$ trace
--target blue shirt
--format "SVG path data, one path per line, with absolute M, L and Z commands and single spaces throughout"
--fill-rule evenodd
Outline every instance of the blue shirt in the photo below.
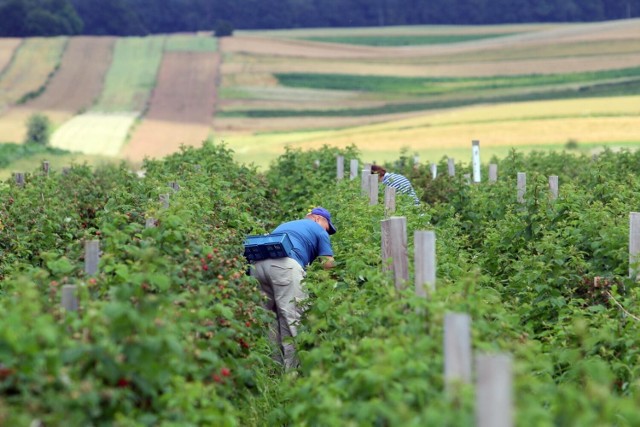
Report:
M 420 201 L 415 192 L 410 182 L 407 178 L 400 174 L 387 172 L 384 176 L 382 182 L 385 185 L 395 188 L 399 191 L 403 193 L 407 194 L 413 198 L 414 204 L 418 205 Z
M 292 243 L 293 249 L 290 257 L 294 259 L 304 268 L 310 264 L 319 256 L 333 256 L 333 252 L 327 231 L 321 226 L 313 220 L 305 218 L 284 223 L 278 226 L 272 233 L 287 233 Z

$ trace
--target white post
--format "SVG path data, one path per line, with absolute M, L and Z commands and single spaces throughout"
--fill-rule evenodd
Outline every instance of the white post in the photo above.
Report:
M 437 176 L 437 166 L 435 163 L 431 163 L 430 165 L 430 169 L 433 181 L 434 180 L 435 180 Z
M 507 354 L 488 355 L 484 354 L 476 356 L 476 369 L 477 373 L 476 386 L 476 427 L 513 427 L 512 379 L 512 357 Z
M 407 222 L 405 217 L 393 217 L 381 221 L 382 227 L 381 240 L 383 259 L 384 263 L 390 256 L 392 260 L 391 270 L 393 271 L 395 287 L 398 291 L 404 289 L 408 280 L 407 234 Z
M 414 256 L 415 278 L 415 292 L 417 296 L 426 297 L 431 293 L 435 291 L 436 281 L 436 241 L 435 232 L 431 231 L 414 231 Z
M 78 301 L 76 293 L 76 285 L 63 285 L 62 289 L 61 304 L 64 309 L 68 311 L 77 311 L 79 307 Z
M 448 158 L 448 175 L 452 177 L 455 176 L 455 160 L 452 158 Z
M 100 255 L 99 246 L 99 240 L 89 240 L 85 242 L 85 252 L 84 257 L 85 273 L 89 275 L 93 275 L 97 273 Z
M 168 209 L 169 207 L 169 202 L 170 196 L 167 192 L 167 194 L 163 194 L 159 195 L 159 199 L 161 203 L 161 207 L 164 209 Z
M 517 172 L 517 200 L 520 204 L 525 202 L 524 197 L 526 190 L 526 173 L 521 172 Z
M 320 160 L 316 159 L 315 161 L 314 159 L 314 169 L 318 169 L 320 165 Z
M 489 182 L 496 182 L 497 180 L 497 168 L 498 168 L 497 164 L 493 163 L 492 162 L 489 166 L 489 179 L 488 177 Z
M 25 184 L 25 174 L 23 173 L 16 173 L 15 176 L 15 181 L 18 186 L 23 187 Z
M 473 175 L 473 182 L 478 184 L 481 180 L 480 161 L 480 156 L 479 141 L 475 139 L 472 143 L 472 153 Z
M 558 176 L 552 175 L 553 176 L 549 176 L 549 184 L 551 195 L 552 200 L 556 200 L 558 198 L 559 192 Z
M 350 180 L 352 180 L 356 178 L 358 174 L 358 160 L 356 159 L 351 159 L 350 162 Z
M 362 195 L 369 195 L 369 184 L 370 182 L 369 177 L 371 174 L 371 164 L 365 164 L 364 167 L 361 172 L 361 191 Z
M 156 227 L 156 222 L 155 218 L 151 217 L 147 218 L 146 219 L 145 224 L 145 228 L 152 228 Z
M 629 240 L 629 277 L 637 281 L 640 276 L 640 266 L 637 264 L 640 260 L 640 212 L 631 212 L 630 215 Z
M 337 180 L 341 180 L 344 179 L 344 156 L 340 155 L 338 156 L 337 157 Z
M 464 313 L 446 313 L 444 321 L 444 377 L 447 390 L 457 382 L 466 384 L 470 384 L 472 380 L 472 360 L 471 337 L 470 327 L 471 319 L 469 315 Z
M 388 216 L 394 213 L 396 208 L 396 188 L 388 186 L 386 186 L 384 195 L 385 211 L 385 216 Z
M 369 186 L 368 184 L 369 194 L 369 201 L 370 199 L 369 205 L 377 205 L 378 203 L 379 188 L 378 175 L 376 174 L 368 174 L 369 182 Z

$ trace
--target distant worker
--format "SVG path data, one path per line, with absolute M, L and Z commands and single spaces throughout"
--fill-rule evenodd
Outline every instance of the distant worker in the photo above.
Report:
M 371 165 L 371 174 L 377 174 L 380 182 L 389 187 L 393 187 L 398 191 L 408 195 L 413 198 L 415 205 L 419 205 L 420 201 L 415 192 L 409 180 L 404 176 L 400 174 L 388 172 L 382 167 L 378 165 Z
M 274 358 L 284 365 L 286 371 L 298 366 L 294 344 L 285 339 L 297 336 L 297 327 L 305 308 L 304 302 L 307 298 L 307 294 L 303 287 L 302 282 L 306 275 L 306 269 L 317 257 L 322 257 L 322 265 L 326 270 L 335 266 L 334 255 L 329 236 L 337 231 L 331 221 L 331 214 L 324 207 L 316 207 L 302 219 L 285 222 L 274 229 L 272 233 L 287 233 L 293 247 L 288 257 L 263 259 L 252 264 L 251 275 L 259 281 L 262 291 L 267 297 L 265 308 L 273 312 L 276 318 L 275 324 L 271 331 L 271 338 L 279 348 Z

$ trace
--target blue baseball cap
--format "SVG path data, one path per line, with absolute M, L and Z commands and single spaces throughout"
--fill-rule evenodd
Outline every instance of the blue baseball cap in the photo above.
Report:
M 336 233 L 336 229 L 332 223 L 331 220 L 331 215 L 328 210 L 322 207 L 317 207 L 313 209 L 312 208 L 311 214 L 319 215 L 327 219 L 329 227 L 328 234 L 332 235 Z

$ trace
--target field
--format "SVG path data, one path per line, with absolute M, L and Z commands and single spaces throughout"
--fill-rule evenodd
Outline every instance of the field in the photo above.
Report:
M 638 98 L 640 91 L 640 19 L 586 24 L 540 24 L 485 26 L 434 26 L 253 31 L 240 31 L 218 41 L 206 33 L 163 35 L 141 38 L 2 39 L 0 45 L 0 126 L 2 142 L 23 143 L 26 118 L 35 111 L 48 115 L 55 127 L 53 137 L 56 146 L 118 161 L 125 158 L 136 168 L 144 157 L 159 158 L 179 149 L 180 145 L 197 146 L 207 139 L 222 141 L 236 152 L 238 160 L 265 167 L 288 145 L 305 149 L 325 144 L 342 147 L 355 143 L 369 161 L 388 161 L 404 149 L 426 161 L 435 161 L 444 156 L 469 159 L 471 140 L 481 140 L 482 157 L 503 156 L 514 146 L 522 150 L 563 149 L 568 145 L 583 153 L 605 147 L 632 147 L 640 142 Z M 24 65 L 37 62 L 38 67 Z

